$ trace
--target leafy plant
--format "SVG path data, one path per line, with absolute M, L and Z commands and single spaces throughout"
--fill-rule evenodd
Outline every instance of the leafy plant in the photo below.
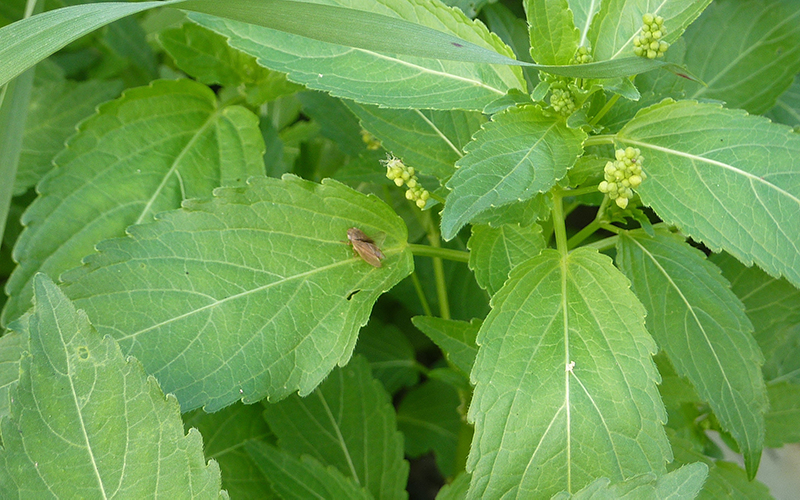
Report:
M 791 0 L 523 0 L 522 5 L 410 0 L 353 0 L 322 3 L 246 0 L 63 4 L 37 15 L 34 1 L 12 0 L 0 8 L 0 65 L 4 243 L 5 301 L 0 349 L 0 490 L 3 498 L 87 497 L 402 498 L 442 486 L 436 498 L 769 498 L 767 487 L 755 480 L 763 449 L 800 440 L 800 102 L 800 4 Z M 745 468 L 725 461 L 710 430 L 743 457 Z M 441 475 L 432 487 L 409 477 L 409 469 L 428 467 Z

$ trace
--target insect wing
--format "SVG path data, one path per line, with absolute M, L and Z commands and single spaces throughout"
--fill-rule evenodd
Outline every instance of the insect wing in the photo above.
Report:
M 347 236 L 350 243 L 355 251 L 361 258 L 374 267 L 382 267 L 381 260 L 386 257 L 377 246 L 374 241 L 357 228 L 350 228 L 347 232 Z

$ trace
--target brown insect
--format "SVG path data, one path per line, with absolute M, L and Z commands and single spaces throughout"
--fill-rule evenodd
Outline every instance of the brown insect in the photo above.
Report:
M 374 267 L 382 267 L 381 259 L 386 258 L 374 241 L 357 228 L 354 227 L 347 230 L 348 244 L 352 245 L 353 249 L 361 258 Z

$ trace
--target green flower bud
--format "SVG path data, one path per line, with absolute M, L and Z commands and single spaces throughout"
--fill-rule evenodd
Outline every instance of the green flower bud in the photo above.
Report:
M 405 195 L 406 199 L 411 200 L 415 199 L 414 198 L 414 192 L 411 190 L 407 190 L 405 193 Z
M 422 209 L 425 207 L 426 203 L 426 201 L 420 198 L 421 199 L 417 199 L 415 203 L 418 208 Z
M 649 13 L 647 13 L 643 15 L 642 19 L 645 25 L 648 25 L 653 23 L 655 19 L 653 15 Z
M 394 183 L 399 187 L 400 187 L 404 184 L 404 180 L 401 178 L 399 177 L 394 179 Z
M 419 197 L 421 200 L 426 201 L 430 198 L 430 194 L 429 191 L 425 190 L 423 190 Z
M 417 183 L 416 179 L 412 178 L 410 178 L 406 183 L 407 186 L 412 189 L 416 187 L 418 183 Z
M 615 203 L 622 209 L 626 208 L 628 204 L 628 198 L 619 197 L 615 199 Z

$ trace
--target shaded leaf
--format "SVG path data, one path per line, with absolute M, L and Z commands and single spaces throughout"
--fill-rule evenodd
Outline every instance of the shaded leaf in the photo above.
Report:
M 263 407 L 259 405 L 244 405 L 239 403 L 210 414 L 200 409 L 183 415 L 184 425 L 187 431 L 191 428 L 196 428 L 204 438 L 204 454 L 207 459 L 212 459 L 218 463 L 222 474 L 222 486 L 232 498 L 271 498 L 275 495 L 270 488 L 267 481 L 245 448 L 246 444 L 252 440 L 268 442 L 273 437 L 262 415 Z
M 723 428 L 735 438 L 744 456 L 749 474 L 754 477 L 760 460 L 764 436 L 764 417 L 768 404 L 766 390 L 760 368 L 763 363 L 763 357 L 752 335 L 752 326 L 744 312 L 744 308 L 716 267 L 705 260 L 703 254 L 669 233 L 658 231 L 652 239 L 641 230 L 619 234 L 616 262 L 632 283 L 632 289 L 647 310 L 647 326 L 659 345 L 667 354 L 677 373 L 691 381 L 702 400 L 709 403 Z
M 471 221 L 479 214 L 491 208 L 529 199 L 548 190 L 563 177 L 583 150 L 582 143 L 587 135 L 581 130 L 568 129 L 561 119 L 546 114 L 537 106 L 522 106 L 508 109 L 494 116 L 493 121 L 484 125 L 471 143 L 466 146 L 467 155 L 458 162 L 458 169 L 446 186 L 452 191 L 448 196 L 442 216 L 442 236 L 447 240 L 452 239 L 461 227 Z
M 657 348 L 644 326 L 644 309 L 628 288 L 629 284 L 607 257 L 582 247 L 565 256 L 550 249 L 516 267 L 505 285 L 492 299 L 492 310 L 476 338 L 480 348 L 471 376 L 476 388 L 468 416 L 475 424 L 475 435 L 467 466 L 473 475 L 469 498 L 544 495 L 578 491 L 598 477 L 608 477 L 613 483 L 651 472 L 661 474 L 671 456 L 662 425 L 666 416 L 656 386 L 659 377 L 651 357 Z
M 103 239 L 122 236 L 127 226 L 152 220 L 155 213 L 179 207 L 184 199 L 194 197 L 209 197 L 213 189 L 221 185 L 242 185 L 250 175 L 263 175 L 262 150 L 263 144 L 254 115 L 243 107 L 235 106 L 219 108 L 214 94 L 206 87 L 188 80 L 156 81 L 149 86 L 129 90 L 120 98 L 101 106 L 96 115 L 81 124 L 79 133 L 71 138 L 66 149 L 55 158 L 56 167 L 38 185 L 39 196 L 24 214 L 21 222 L 26 226 L 15 247 L 14 256 L 19 264 L 5 286 L 10 297 L 3 311 L 4 325 L 26 311 L 30 304 L 32 275 L 41 271 L 55 279 L 63 272 L 79 265 L 83 257 L 93 252 L 95 245 Z
M 800 285 L 800 232 L 792 230 L 800 219 L 800 135 L 793 134 L 788 127 L 773 124 L 761 117 L 749 116 L 742 111 L 728 110 L 714 104 L 667 100 L 639 112 L 615 137 L 623 144 L 641 148 L 648 179 L 637 189 L 643 202 L 651 206 L 664 221 L 679 226 L 684 234 L 704 243 L 714 251 L 724 249 L 746 264 L 754 261 L 772 275 L 783 275 L 795 285 Z
M 404 110 L 387 109 L 350 102 L 346 102 L 347 106 L 360 120 L 362 127 L 379 139 L 385 149 L 398 157 L 424 175 L 434 175 L 441 183 L 450 178 L 455 170 L 455 163 L 464 156 L 463 149 L 486 120 L 480 112 L 468 111 Z
M 782 94 L 778 98 L 774 107 L 764 114 L 775 122 L 786 124 L 793 127 L 800 127 L 800 76 L 796 76 L 791 86 Z
M 30 353 L 21 360 L 19 385 L 15 387 L 10 416 L 2 420 L 4 448 L 0 453 L 0 487 L 4 498 L 30 497 L 43 498 L 52 496 L 64 498 L 121 496 L 134 498 L 157 497 L 228 498 L 220 489 L 220 472 L 216 462 L 205 463 L 200 433 L 192 430 L 185 436 L 177 402 L 172 396 L 165 397 L 155 382 L 135 359 L 125 359 L 116 342 L 109 336 L 101 337 L 92 327 L 84 313 L 76 309 L 51 280 L 38 273 L 35 282 L 35 308 L 30 320 Z
M 99 253 L 88 258 L 85 265 L 65 276 L 67 294 L 89 313 L 99 331 L 117 336 L 124 352 L 137 355 L 168 391 L 175 393 L 185 411 L 203 405 L 210 412 L 242 399 L 247 403 L 267 397 L 276 401 L 298 390 L 305 395 L 312 391 L 337 363 L 345 363 L 350 357 L 360 326 L 366 323 L 375 299 L 411 272 L 412 260 L 406 247 L 406 230 L 401 220 L 380 200 L 362 195 L 332 180 L 318 185 L 288 175 L 282 179 L 253 178 L 246 188 L 219 189 L 213 201 L 185 203 L 185 209 L 164 213 L 156 223 L 129 227 L 131 237 L 107 241 L 98 245 Z M 344 241 L 348 229 L 356 225 L 369 235 L 385 234 L 383 268 L 374 268 L 359 258 Z
M 345 153 L 352 156 L 358 156 L 366 152 L 366 145 L 361 134 L 362 128 L 357 119 L 343 100 L 332 97 L 324 92 L 310 91 L 297 93 L 296 98 L 302 105 L 303 114 L 309 117 L 319 124 L 321 134 L 335 142 L 340 149 Z M 376 159 L 375 166 L 379 165 Z
M 470 475 L 465 472 L 461 472 L 451 483 L 443 486 L 438 493 L 435 500 L 463 500 L 466 496 L 470 482 Z
M 304 456 L 297 458 L 284 451 L 265 443 L 251 441 L 246 444 L 247 451 L 254 462 L 258 464 L 263 474 L 270 479 L 272 486 L 282 499 L 290 499 L 305 500 L 309 498 L 334 499 L 359 499 L 368 500 L 372 498 L 365 489 L 333 467 L 324 465 L 312 457 Z
M 461 416 L 458 411 L 461 401 L 457 392 L 451 385 L 437 380 L 430 380 L 408 391 L 397 408 L 397 427 L 405 436 L 405 453 L 411 458 L 416 458 L 430 451 L 434 452 L 439 470 L 443 476 L 448 477 L 454 475 L 456 455 L 460 429 L 463 424 Z
M 795 443 L 800 442 L 800 427 L 798 423 L 800 419 L 800 384 L 784 382 L 767 385 L 770 404 L 769 410 L 765 418 L 766 430 L 765 445 L 772 448 L 778 448 L 787 443 Z
M 534 224 L 527 227 L 522 227 L 518 224 L 506 224 L 495 228 L 485 225 L 473 225 L 472 234 L 467 245 L 470 250 L 470 258 L 469 267 L 474 271 L 477 282 L 492 295 L 503 286 L 510 272 L 515 266 L 536 255 L 546 246 L 542 233 L 541 226 Z
M 444 353 L 448 360 L 465 374 L 469 374 L 472 369 L 478 348 L 475 340 L 481 324 L 481 320 L 472 320 L 471 322 L 452 320 L 426 316 L 417 316 L 412 318 L 412 323 L 432 340 Z
M 278 437 L 278 444 L 284 451 L 296 455 L 308 455 L 325 466 L 333 466 L 349 479 L 363 486 L 376 498 L 404 498 L 409 464 L 403 459 L 403 439 L 396 427 L 395 413 L 388 396 L 378 381 L 371 378 L 366 360 L 357 356 L 345 367 L 335 370 L 313 393 L 304 398 L 294 395 L 279 403 L 266 405 L 265 417 L 271 429 Z
M 363 355 L 369 362 L 373 376 L 383 384 L 387 392 L 393 394 L 403 387 L 411 387 L 419 382 L 419 372 L 417 368 L 414 349 L 408 339 L 398 327 L 392 324 L 384 323 L 374 318 L 359 332 L 359 339 L 354 352 Z

